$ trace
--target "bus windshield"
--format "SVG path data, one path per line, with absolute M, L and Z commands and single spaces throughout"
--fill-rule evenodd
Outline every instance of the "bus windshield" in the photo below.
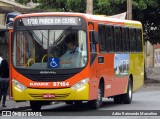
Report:
M 15 68 L 28 69 L 62 69 L 77 68 L 81 68 L 85 66 L 87 62 L 87 46 L 86 35 L 86 31 L 82 30 L 78 30 L 72 29 L 68 27 L 67 29 L 63 30 L 30 30 L 30 29 L 18 31 L 15 32 L 13 42 L 13 64 Z

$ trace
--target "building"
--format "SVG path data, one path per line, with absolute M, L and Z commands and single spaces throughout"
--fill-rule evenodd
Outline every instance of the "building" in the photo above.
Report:
M 17 3 L 12 0 L 0 0 L 0 53 L 2 54 L 3 58 L 8 59 L 8 55 L 9 51 L 8 44 L 9 40 L 8 42 L 8 35 L 7 37 L 8 30 L 6 28 L 6 15 L 9 13 L 13 12 L 17 12 L 24 13 L 29 11 L 30 9 L 31 11 L 31 7 L 28 7 Z

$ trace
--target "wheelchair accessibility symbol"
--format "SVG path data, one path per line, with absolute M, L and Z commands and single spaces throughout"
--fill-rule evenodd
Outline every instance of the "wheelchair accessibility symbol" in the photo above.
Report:
M 49 58 L 49 65 L 52 69 L 53 68 L 59 67 L 59 58 Z

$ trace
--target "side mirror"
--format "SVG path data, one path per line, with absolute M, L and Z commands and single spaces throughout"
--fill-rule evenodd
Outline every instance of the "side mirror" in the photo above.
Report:
M 6 24 L 6 29 L 12 28 L 13 26 L 13 22 L 8 22 L 10 23 Z
M 90 41 L 94 44 L 98 44 L 98 33 L 96 31 L 92 30 L 90 32 Z

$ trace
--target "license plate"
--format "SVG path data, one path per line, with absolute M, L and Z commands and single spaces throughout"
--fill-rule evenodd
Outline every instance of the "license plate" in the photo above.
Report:
M 43 98 L 55 98 L 57 96 L 54 94 L 43 94 Z

